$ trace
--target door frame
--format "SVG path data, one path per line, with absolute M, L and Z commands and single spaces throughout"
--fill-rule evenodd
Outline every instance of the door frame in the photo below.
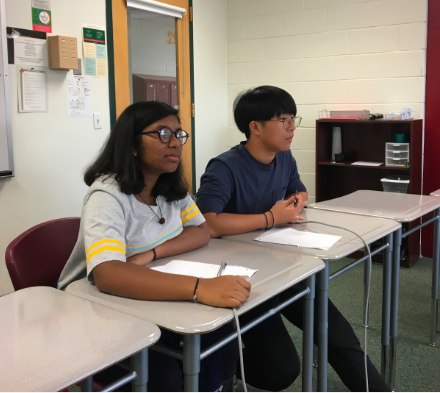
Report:
M 183 8 L 187 10 L 181 19 L 176 18 L 176 64 L 179 77 L 177 81 L 178 89 L 179 114 L 182 126 L 190 135 L 190 143 L 185 145 L 183 152 L 183 158 L 182 162 L 184 171 L 190 190 L 195 192 L 195 158 L 194 105 L 194 78 L 193 45 L 192 4 L 192 0 L 156 0 L 156 1 Z M 129 62 L 127 16 L 127 7 L 126 0 L 106 0 L 106 13 L 107 29 L 109 82 L 110 118 L 112 128 L 123 109 L 130 105 Z

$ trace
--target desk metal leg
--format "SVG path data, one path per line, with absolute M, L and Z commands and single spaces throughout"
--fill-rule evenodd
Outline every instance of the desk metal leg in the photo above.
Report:
M 433 260 L 432 283 L 432 295 L 431 316 L 430 339 L 430 346 L 436 346 L 436 334 L 438 318 L 438 310 L 439 288 L 439 280 L 440 258 L 440 243 L 439 218 L 434 223 L 434 239 Z M 440 215 L 440 209 L 436 209 L 435 214 L 438 218 Z
M 364 326 L 368 327 L 369 323 L 369 309 L 367 309 L 367 301 L 368 289 L 367 285 L 368 283 L 368 279 L 370 276 L 371 267 L 369 261 L 370 260 L 366 260 L 364 264 L 364 310 L 363 319 L 364 317 L 365 318 L 365 314 L 367 315 L 366 319 L 365 319 L 364 318 L 363 324 Z M 365 248 L 364 253 L 364 255 L 368 255 L 368 252 Z
M 389 372 L 390 360 L 389 356 L 390 330 L 391 297 L 391 284 L 392 262 L 393 238 L 393 234 L 389 234 L 386 239 L 389 246 L 385 252 L 385 255 L 383 269 L 383 294 L 382 317 L 382 337 L 381 366 L 381 375 L 389 385 Z
M 183 362 L 184 384 L 184 391 L 197 392 L 199 387 L 200 359 L 200 335 L 183 335 Z
M 400 228 L 394 232 L 393 240 L 394 240 L 392 275 L 392 289 L 391 312 L 390 342 L 390 365 L 389 374 L 390 372 L 389 382 L 390 388 L 394 391 L 396 386 L 395 383 L 396 375 L 397 353 L 398 318 L 399 298 L 400 274 L 400 262 L 402 238 L 402 228 Z
M 90 376 L 82 381 L 81 384 L 81 392 L 93 392 L 93 376 Z
M 136 373 L 136 378 L 132 382 L 132 388 L 134 392 L 147 392 L 148 376 L 148 350 L 147 348 L 137 353 L 131 357 L 130 362 L 131 370 Z
M 329 278 L 329 261 L 324 261 L 326 267 L 317 274 L 317 285 L 316 287 L 317 291 L 316 295 L 318 303 L 318 323 L 317 330 L 318 352 L 318 392 L 326 392 L 327 390 L 328 346 L 328 300 Z
M 314 321 L 314 310 L 315 288 L 315 276 L 313 275 L 306 280 L 306 284 L 310 291 L 305 297 L 304 317 L 303 336 L 303 364 L 302 387 L 303 392 L 312 392 L 313 359 L 313 351 Z

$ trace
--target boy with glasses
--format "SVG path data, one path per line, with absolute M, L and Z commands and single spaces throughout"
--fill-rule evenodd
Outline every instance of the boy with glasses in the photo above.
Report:
M 275 224 L 291 223 L 303 219 L 298 215 L 307 202 L 308 194 L 298 172 L 296 162 L 291 153 L 290 148 L 295 129 L 301 123 L 293 98 L 284 90 L 271 86 L 261 86 L 242 93 L 234 101 L 234 118 L 239 130 L 245 134 L 247 140 L 208 162 L 197 196 L 197 203 L 209 226 L 211 237 L 216 237 L 243 233 L 263 228 L 270 228 Z M 300 373 L 300 361 L 294 345 L 281 318 L 280 312 L 243 334 L 246 379 L 249 384 L 260 389 L 276 391 L 286 389 Z M 328 331 L 329 337 L 328 360 L 346 386 L 353 391 L 365 391 L 364 355 L 358 339 L 349 323 L 329 299 L 328 315 L 329 319 Z M 241 317 L 241 322 L 245 324 L 294 295 L 300 289 L 293 287 Z M 281 311 L 284 317 L 302 330 L 304 300 L 300 299 Z M 368 370 L 370 391 L 390 391 L 388 387 L 368 358 Z

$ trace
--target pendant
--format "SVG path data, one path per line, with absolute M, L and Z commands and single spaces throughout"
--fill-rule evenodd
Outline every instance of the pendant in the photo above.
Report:
M 164 224 L 165 222 L 165 218 L 163 217 L 161 217 L 159 221 L 160 224 Z

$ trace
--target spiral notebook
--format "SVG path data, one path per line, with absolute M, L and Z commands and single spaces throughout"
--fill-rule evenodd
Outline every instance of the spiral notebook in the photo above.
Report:
M 151 268 L 150 269 L 166 273 L 191 276 L 205 278 L 212 278 L 217 277 L 220 266 L 219 264 L 209 264 L 198 262 L 178 260 L 173 260 L 164 265 Z M 227 275 L 248 276 L 250 279 L 258 270 L 251 269 L 244 267 L 232 265 L 227 265 L 221 275 Z
M 331 248 L 342 236 L 338 236 L 325 234 L 320 234 L 311 232 L 299 231 L 291 228 L 283 229 L 275 229 L 275 228 L 268 231 L 263 235 L 256 238 L 254 240 L 262 242 L 289 245 L 305 248 L 309 248 L 327 250 Z

